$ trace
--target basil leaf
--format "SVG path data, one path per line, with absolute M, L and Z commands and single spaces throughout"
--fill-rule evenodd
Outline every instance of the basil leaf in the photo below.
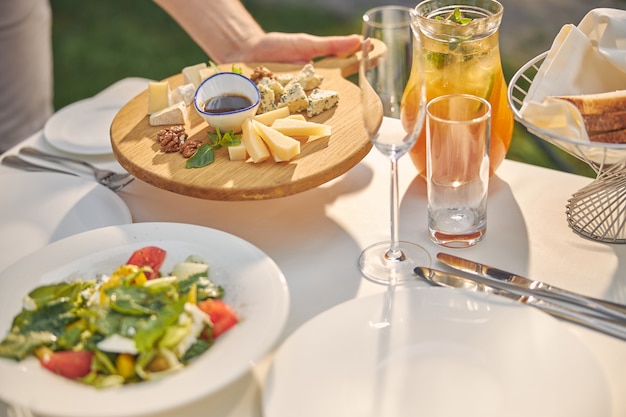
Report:
M 207 341 L 203 339 L 197 339 L 195 343 L 190 346 L 181 359 L 182 362 L 185 363 L 194 358 L 200 355 L 207 350 L 212 346 L 212 342 Z
M 198 168 L 206 166 L 214 162 L 215 158 L 213 148 L 210 144 L 204 144 L 199 147 L 193 155 L 187 160 L 186 165 L 187 168 Z

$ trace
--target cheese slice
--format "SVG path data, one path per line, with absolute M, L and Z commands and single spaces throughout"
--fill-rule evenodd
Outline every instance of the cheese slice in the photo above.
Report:
M 270 155 L 270 152 L 252 124 L 252 119 L 246 119 L 242 124 L 242 142 L 251 158 L 254 163 L 259 163 L 268 159 Z
M 170 105 L 169 98 L 170 94 L 169 81 L 150 81 L 148 88 L 148 106 L 147 113 L 151 114 L 166 108 Z
M 178 87 L 171 91 L 170 98 L 170 105 L 175 104 L 181 101 L 183 101 L 186 105 L 190 105 L 193 101 L 194 96 L 196 89 L 193 84 L 189 83 Z
M 214 68 L 210 67 L 206 67 L 204 68 L 200 68 L 198 71 L 199 81 L 201 82 L 205 80 L 207 78 L 215 74 L 216 74 L 216 70 Z
M 297 140 L 283 134 L 274 129 L 255 120 L 252 120 L 253 127 L 266 144 L 276 162 L 288 161 L 300 154 L 300 142 Z
M 200 84 L 202 80 L 201 79 L 199 72 L 202 69 L 207 69 L 207 63 L 201 63 L 193 65 L 182 68 L 182 72 L 184 80 L 184 84 L 191 83 L 197 88 Z
M 242 143 L 238 145 L 228 146 L 228 150 L 229 158 L 232 161 L 244 161 L 247 159 L 248 155 L 246 148 L 246 146 Z
M 286 117 L 290 115 L 289 107 L 283 107 L 261 114 L 255 115 L 253 119 L 265 125 L 269 126 L 277 119 Z
M 335 91 L 317 89 L 316 87 L 310 94 L 308 98 L 309 100 L 308 105 L 306 110 L 308 117 L 313 117 L 338 105 L 339 99 L 339 94 Z
M 319 137 L 331 135 L 331 126 L 329 125 L 291 118 L 276 119 L 272 124 L 271 127 L 280 132 L 288 136 L 315 136 Z
M 149 122 L 151 126 L 166 125 L 181 125 L 186 123 L 187 107 L 184 102 L 181 101 L 166 108 L 150 115 Z

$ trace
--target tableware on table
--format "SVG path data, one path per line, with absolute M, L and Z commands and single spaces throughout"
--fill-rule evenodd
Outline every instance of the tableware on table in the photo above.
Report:
M 446 94 L 461 93 L 479 96 L 489 101 L 491 105 L 493 125 L 490 140 L 491 176 L 495 172 L 505 157 L 510 145 L 513 133 L 514 120 L 507 98 L 507 87 L 503 72 L 499 47 L 499 28 L 504 11 L 503 6 L 495 0 L 486 0 L 478 2 L 471 0 L 426 0 L 416 6 L 416 17 L 413 23 L 423 34 L 423 46 L 425 57 L 425 72 L 427 97 L 429 101 L 438 96 Z M 426 176 L 426 137 L 423 131 L 409 154 L 418 171 L 422 176 Z
M 125 169 L 138 178 L 155 186 L 177 193 L 204 199 L 233 201 L 271 199 L 290 195 L 311 189 L 332 180 L 355 166 L 371 150 L 371 143 L 360 122 L 360 93 L 357 85 L 344 78 L 352 74 L 362 54 L 358 54 L 344 59 L 335 58 L 314 63 L 315 71 L 324 78 L 319 88 L 339 92 L 339 104 L 333 108 L 307 120 L 331 125 L 332 133 L 329 137 L 302 143 L 300 156 L 288 162 L 277 163 L 270 159 L 262 163 L 256 164 L 249 161 L 229 161 L 227 148 L 215 150 L 215 161 L 207 166 L 195 169 L 186 169 L 186 159 L 175 153 L 163 154 L 155 144 L 157 132 L 163 127 L 149 125 L 147 111 L 147 90 L 129 101 L 115 117 L 111 126 L 111 139 L 115 157 Z M 250 76 L 258 66 L 265 66 L 275 75 L 296 74 L 302 69 L 302 65 L 261 63 L 236 63 L 219 66 L 224 71 L 231 71 L 233 67 L 240 68 L 245 76 Z M 209 127 L 195 111 L 189 111 L 185 130 L 189 137 L 205 141 Z M 167 78 L 171 89 L 176 88 L 184 83 L 182 73 Z M 380 45 L 375 44 L 374 53 L 378 53 Z
M 111 154 L 111 147 L 108 132 L 112 121 L 119 108 L 116 104 L 103 103 L 93 98 L 88 98 L 70 104 L 55 112 L 48 120 L 44 126 L 44 137 L 49 144 L 58 149 L 70 153 L 88 155 Z
M 428 206 L 428 228 L 431 240 L 439 245 L 456 248 L 463 248 L 473 246 L 484 238 L 487 226 L 487 198 L 490 166 L 489 143 L 491 123 L 491 107 L 488 101 L 479 97 L 465 94 L 442 95 L 431 100 L 426 107 L 427 167 L 426 174 Z
M 3 193 L 3 202 L 0 206 L 0 242 L 0 271 L 24 256 L 60 239 L 82 232 L 107 226 L 131 223 L 132 219 L 129 209 L 120 197 L 90 180 L 74 176 L 43 173 L 8 172 L 0 175 L 0 187 Z
M 349 301 L 320 314 L 296 330 L 279 348 L 270 370 L 263 395 L 264 417 L 316 416 L 336 417 L 348 415 L 384 417 L 413 415 L 485 417 L 508 416 L 568 417 L 609 416 L 611 411 L 608 383 L 602 370 L 589 351 L 565 324 L 535 309 L 498 296 L 434 287 L 404 288 L 386 292 Z
M 97 181 L 102 184 L 113 184 L 126 183 L 127 180 L 132 181 L 133 179 L 129 173 L 119 173 L 106 169 L 101 169 L 86 161 L 74 158 L 58 155 L 50 154 L 29 146 L 18 149 L 20 154 L 45 160 L 56 162 L 77 164 L 87 168 L 92 171 Z
M 31 172 L 49 172 L 66 174 L 76 176 L 80 176 L 78 173 L 54 168 L 46 165 L 41 165 L 33 163 L 16 155 L 7 155 L 1 159 L 2 165 Z M 101 179 L 95 178 L 97 183 L 106 187 L 115 192 L 120 190 L 135 179 L 125 174 L 115 174 L 110 178 Z
M 549 51 L 539 55 L 520 68 L 511 79 L 508 91 L 509 100 L 513 109 L 515 117 L 529 132 L 585 162 L 596 172 L 597 176 L 591 183 L 573 194 L 566 204 L 566 217 L 569 227 L 576 233 L 583 237 L 608 243 L 626 243 L 626 187 L 626 144 L 617 144 L 594 142 L 587 142 L 569 138 L 537 126 L 524 118 L 521 111 L 528 89 L 546 58 Z
M 35 286 L 70 278 L 94 278 L 96 274 L 111 271 L 127 260 L 133 250 L 149 245 L 159 246 L 168 252 L 162 270 L 167 271 L 176 263 L 195 253 L 209 262 L 211 279 L 225 289 L 224 300 L 233 307 L 241 319 L 239 323 L 219 338 L 211 348 L 182 370 L 161 379 L 117 388 L 96 390 L 89 386 L 57 376 L 41 367 L 36 359 L 29 358 L 19 363 L 0 358 L 0 399 L 8 403 L 29 407 L 34 413 L 52 416 L 81 417 L 134 416 L 165 411 L 199 399 L 231 383 L 250 369 L 254 361 L 259 359 L 274 345 L 283 329 L 289 310 L 289 297 L 284 276 L 275 263 L 261 250 L 240 238 L 217 230 L 188 224 L 166 223 L 138 223 L 127 225 L 107 227 L 75 235 L 47 246 L 22 259 L 0 274 L 0 334 L 6 334 L 13 316 L 20 310 L 23 296 Z
M 383 6 L 368 10 L 362 18 L 363 56 L 359 72 L 359 85 L 361 89 L 362 116 L 366 130 L 374 147 L 389 159 L 391 164 L 390 215 L 390 240 L 373 244 L 363 250 L 358 261 L 361 272 L 367 278 L 378 283 L 395 284 L 414 280 L 413 271 L 414 266 L 426 266 L 430 264 L 430 257 L 427 251 L 420 246 L 410 242 L 398 241 L 398 172 L 397 162 L 413 145 L 423 127 L 425 99 L 419 38 L 411 27 L 412 9 L 400 6 Z M 380 130 L 383 116 L 401 119 L 402 123 L 397 124 L 397 129 Z M 376 39 L 385 45 L 386 51 L 384 55 L 371 54 L 371 39 Z
M 210 126 L 224 133 L 233 130 L 237 132 L 241 131 L 241 127 L 244 120 L 255 116 L 260 103 L 261 96 L 256 84 L 246 76 L 231 72 L 219 72 L 205 79 L 196 90 L 193 101 L 196 111 Z M 224 105 L 227 99 L 230 103 L 237 99 L 241 100 L 242 104 L 234 107 L 230 104 Z
M 530 290 L 534 295 L 551 298 L 578 305 L 578 306 L 603 315 L 607 315 L 622 320 L 626 323 L 626 305 L 616 303 L 583 295 L 548 284 L 544 282 L 534 280 L 487 265 L 459 257 L 451 254 L 443 253 L 438 253 L 436 257 L 440 261 L 449 266 L 460 271 L 510 284 L 522 290 Z
M 111 154 L 110 129 L 111 123 L 121 107 L 129 100 L 147 87 L 148 80 L 137 78 L 128 78 L 115 83 L 95 96 L 72 103 L 60 109 L 51 116 L 46 123 L 43 130 L 45 140 L 51 145 L 59 150 L 74 154 L 89 155 Z
M 518 302 L 535 307 L 544 312 L 553 316 L 626 341 L 626 319 L 617 320 L 613 316 L 588 314 L 592 311 L 578 309 L 578 304 L 563 303 L 555 302 L 548 297 L 535 296 L 535 291 L 504 284 L 500 282 L 490 282 L 486 279 L 480 279 L 476 277 L 470 278 L 434 269 L 423 267 L 415 267 L 416 275 L 434 285 L 452 288 L 458 288 L 474 292 L 499 295 Z

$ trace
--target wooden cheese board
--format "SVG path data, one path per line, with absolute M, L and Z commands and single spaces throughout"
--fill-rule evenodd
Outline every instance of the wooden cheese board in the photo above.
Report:
M 271 199 L 295 194 L 323 184 L 346 172 L 357 164 L 371 150 L 371 143 L 362 123 L 359 86 L 344 78 L 358 70 L 358 56 L 351 59 L 334 59 L 314 65 L 317 73 L 322 74 L 324 79 L 320 88 L 337 91 L 339 95 L 339 103 L 336 107 L 309 119 L 332 126 L 332 136 L 302 143 L 301 154 L 291 161 L 276 163 L 272 158 L 262 163 L 229 160 L 227 148 L 215 150 L 215 161 L 206 167 L 189 169 L 185 166 L 186 160 L 178 153 L 163 153 L 156 139 L 157 132 L 165 126 L 150 126 L 147 113 L 148 99 L 148 90 L 141 93 L 121 108 L 112 123 L 110 132 L 113 152 L 116 158 L 125 169 L 137 178 L 160 188 L 181 194 L 204 199 L 230 201 Z M 188 109 L 188 121 L 185 127 L 190 137 L 206 139 L 209 126 L 197 113 L 192 104 Z M 236 67 L 242 68 L 244 75 L 249 76 L 257 66 L 263 65 L 275 73 L 297 73 L 303 65 L 263 63 L 234 63 Z M 182 73 L 167 78 L 172 89 L 184 83 Z M 225 71 L 231 70 L 233 63 L 219 67 Z

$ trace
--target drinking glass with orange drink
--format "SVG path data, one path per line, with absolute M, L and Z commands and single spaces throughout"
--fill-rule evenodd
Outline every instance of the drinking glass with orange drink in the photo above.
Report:
M 424 57 L 424 72 L 427 100 L 447 94 L 469 94 L 486 99 L 490 103 L 492 110 L 490 145 L 490 176 L 494 173 L 504 158 L 509 148 L 513 132 L 514 121 L 507 97 L 507 88 L 502 69 L 499 47 L 498 31 L 503 13 L 503 7 L 497 0 L 425 0 L 416 6 L 416 15 L 413 22 L 414 27 L 421 32 Z M 423 177 L 426 173 L 426 138 L 424 129 L 409 154 L 418 171 Z

